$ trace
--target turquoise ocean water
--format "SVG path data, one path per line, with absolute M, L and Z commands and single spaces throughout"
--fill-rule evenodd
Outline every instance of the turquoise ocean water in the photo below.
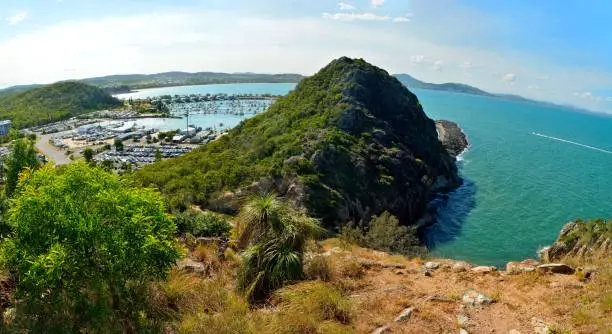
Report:
M 423 233 L 434 255 L 471 261 L 479 264 L 502 265 L 507 261 L 536 256 L 537 250 L 553 241 L 564 223 L 574 218 L 612 217 L 612 116 L 583 113 L 562 108 L 524 102 L 508 101 L 479 96 L 424 90 L 413 90 L 421 102 L 427 114 L 434 119 L 447 119 L 459 123 L 468 136 L 471 146 L 459 163 L 461 174 L 465 181 L 463 186 L 450 195 L 449 200 L 440 207 L 438 222 Z M 293 88 L 294 84 L 234 84 L 161 88 L 136 92 L 133 98 L 169 94 L 214 93 L 257 93 L 284 94 Z M 237 116 L 221 115 L 201 115 L 197 125 L 210 126 L 222 122 L 233 126 L 243 119 Z M 182 120 L 167 120 L 179 124 Z

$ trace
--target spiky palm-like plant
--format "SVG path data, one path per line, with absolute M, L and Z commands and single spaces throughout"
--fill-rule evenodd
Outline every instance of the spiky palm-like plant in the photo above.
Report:
M 251 303 L 263 300 L 274 290 L 289 282 L 301 279 L 303 275 L 303 254 L 307 240 L 324 231 L 319 225 L 316 219 L 310 218 L 303 212 L 282 201 L 274 194 L 265 194 L 252 197 L 243 208 L 238 217 L 238 226 L 240 234 L 239 243 L 242 247 L 248 247 L 243 254 L 243 265 L 239 273 L 238 286 Z

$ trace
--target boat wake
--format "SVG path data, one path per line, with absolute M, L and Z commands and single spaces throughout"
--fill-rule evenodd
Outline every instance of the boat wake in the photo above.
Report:
M 587 145 L 572 141 L 564 139 L 546 135 L 540 133 L 534 132 L 530 133 L 536 136 L 545 138 L 571 144 L 578 146 L 605 153 L 612 154 L 612 151 L 610 151 L 603 149 Z

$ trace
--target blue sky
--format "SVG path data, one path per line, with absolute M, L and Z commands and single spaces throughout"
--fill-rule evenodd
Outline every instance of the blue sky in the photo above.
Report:
M 38 83 L 122 73 L 152 73 L 165 71 L 292 72 L 311 74 L 334 58 L 341 56 L 361 57 L 393 73 L 409 73 L 422 80 L 433 82 L 462 82 L 495 92 L 510 93 L 612 113 L 612 2 L 605 0 L 574 1 L 560 0 L 518 1 L 462 0 L 275 0 L 2 0 L 0 11 L 0 87 L 18 84 Z

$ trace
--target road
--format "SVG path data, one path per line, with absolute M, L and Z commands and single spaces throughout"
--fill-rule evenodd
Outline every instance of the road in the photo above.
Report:
M 65 151 L 60 150 L 53 146 L 49 142 L 51 135 L 40 135 L 38 140 L 36 144 L 36 147 L 38 151 L 46 156 L 48 160 L 49 160 L 56 165 L 62 165 L 69 164 L 71 161 L 68 156 L 65 155 Z

